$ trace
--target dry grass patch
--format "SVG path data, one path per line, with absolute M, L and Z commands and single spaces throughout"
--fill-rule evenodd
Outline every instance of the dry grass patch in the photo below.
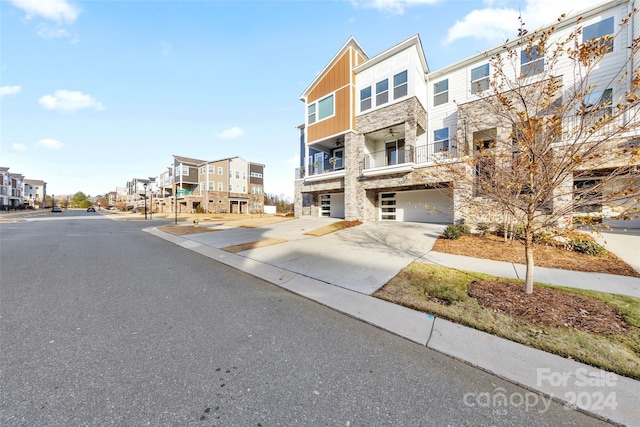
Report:
M 640 379 L 640 299 L 627 296 L 575 289 L 536 284 L 533 295 L 526 296 L 522 281 L 496 278 L 485 274 L 467 272 L 417 262 L 409 265 L 373 295 L 379 298 L 399 304 L 520 343 L 636 379 Z M 579 300 L 580 304 L 576 305 L 573 300 Z
M 288 242 L 284 239 L 271 238 L 258 241 L 234 245 L 222 248 L 224 250 L 231 253 L 236 253 L 252 249 L 255 249 L 268 246 Z
M 303 234 L 318 237 L 319 237 L 351 227 L 357 226 L 363 223 L 360 221 L 339 221 L 320 228 L 312 231 L 306 232 Z
M 167 225 L 156 227 L 160 230 L 174 235 L 180 236 L 196 234 L 210 232 L 221 231 L 218 229 L 207 227 L 184 226 L 172 225 Z
M 534 250 L 534 260 L 536 266 L 570 270 L 603 273 L 636 277 L 640 277 L 640 274 L 618 257 L 608 252 L 599 256 L 594 256 L 581 253 L 546 244 L 536 244 Z M 526 264 L 523 244 L 516 240 L 505 242 L 503 238 L 492 234 L 484 235 L 471 234 L 461 236 L 457 241 L 440 237 L 434 245 L 433 250 L 439 252 L 522 264 Z

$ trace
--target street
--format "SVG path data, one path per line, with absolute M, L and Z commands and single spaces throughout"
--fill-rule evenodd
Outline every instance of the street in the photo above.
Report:
M 453 359 L 349 317 L 140 231 L 161 221 L 115 221 L 96 213 L 70 211 L 59 214 L 44 214 L 27 221 L 0 223 L 0 315 L 1 371 L 0 424 L 4 426 L 152 425 L 259 426 L 335 425 L 340 426 L 375 425 L 527 426 L 558 425 L 594 426 L 606 423 Z M 500 405 L 496 395 L 506 395 L 508 405 Z

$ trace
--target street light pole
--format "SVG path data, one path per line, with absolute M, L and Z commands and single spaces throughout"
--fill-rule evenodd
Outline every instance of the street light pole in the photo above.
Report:
M 144 185 L 143 183 L 144 191 L 144 210 L 145 220 L 147 220 L 147 183 L 145 183 Z

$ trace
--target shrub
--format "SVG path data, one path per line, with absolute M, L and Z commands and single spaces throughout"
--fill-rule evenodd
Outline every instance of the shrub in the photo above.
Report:
M 589 255 L 596 256 L 602 255 L 607 252 L 604 247 L 595 242 L 591 240 L 581 238 L 577 238 L 570 241 L 570 247 L 573 251 Z
M 491 228 L 490 224 L 484 223 L 479 223 L 476 228 L 480 234 L 484 235 L 488 234 Z
M 450 225 L 445 228 L 443 235 L 444 237 L 451 240 L 455 240 L 460 238 L 461 234 L 459 230 L 456 226 Z
M 457 225 L 450 225 L 446 227 L 443 233 L 443 236 L 448 239 L 454 240 L 458 239 L 463 235 L 467 235 L 471 233 L 469 225 L 463 224 L 459 224 Z

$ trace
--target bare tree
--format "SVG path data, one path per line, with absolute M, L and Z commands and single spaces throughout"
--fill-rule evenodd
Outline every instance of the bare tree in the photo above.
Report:
M 451 177 L 457 190 L 457 196 L 468 218 L 484 218 L 489 221 L 518 224 L 523 235 L 526 263 L 525 293 L 533 293 L 534 253 L 534 238 L 542 229 L 558 233 L 560 226 L 568 226 L 574 213 L 610 209 L 621 217 L 637 217 L 640 204 L 640 147 L 638 129 L 640 70 L 633 66 L 640 40 L 629 37 L 625 61 L 620 61 L 614 70 L 603 71 L 600 66 L 611 52 L 613 40 L 629 26 L 630 15 L 620 23 L 619 31 L 610 35 L 584 41 L 581 17 L 568 32 L 562 16 L 556 25 L 530 33 L 521 30 L 522 36 L 504 46 L 488 59 L 492 71 L 488 86 L 475 88 L 479 99 L 458 106 L 457 161 L 440 161 L 439 169 Z

